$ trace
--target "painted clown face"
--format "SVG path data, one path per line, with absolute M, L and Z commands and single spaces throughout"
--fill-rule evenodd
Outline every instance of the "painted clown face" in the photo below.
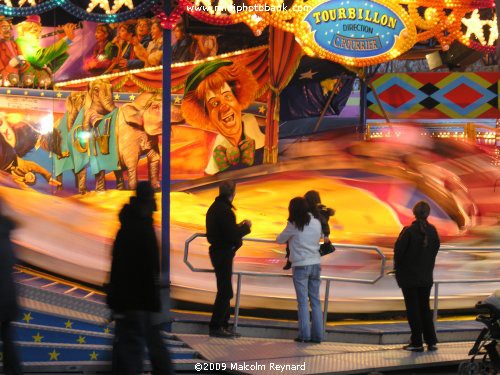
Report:
M 8 21 L 1 21 L 0 23 L 0 27 L 1 31 L 0 38 L 4 40 L 8 40 L 11 38 L 12 34 L 12 26 L 10 22 Z
M 212 124 L 215 126 L 219 133 L 229 140 L 234 146 L 237 146 L 241 139 L 242 133 L 242 124 L 241 115 L 242 109 L 240 104 L 234 95 L 229 85 L 226 83 L 218 90 L 212 91 L 208 90 L 206 94 L 206 100 L 205 102 L 208 115 Z

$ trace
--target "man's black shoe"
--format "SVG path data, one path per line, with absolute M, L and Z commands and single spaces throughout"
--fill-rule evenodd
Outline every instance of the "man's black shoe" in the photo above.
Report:
M 408 345 L 403 346 L 403 349 L 408 351 L 417 352 L 423 352 L 424 350 L 423 346 L 417 346 L 410 344 Z
M 428 345 L 427 348 L 428 351 L 437 351 L 438 349 L 437 345 L 435 344 L 431 345 Z
M 241 336 L 241 334 L 236 332 L 234 329 L 234 326 L 227 326 L 229 327 L 225 327 L 224 330 L 232 334 L 234 338 L 242 337 Z
M 290 261 L 288 259 L 284 267 L 283 266 L 283 270 L 288 270 L 290 269 L 292 265 Z
M 297 337 L 298 338 L 294 338 L 295 343 L 296 342 L 303 343 L 309 343 L 310 341 L 311 340 L 307 340 Z
M 237 335 L 233 333 L 224 329 L 225 328 L 221 328 L 212 330 L 209 331 L 209 335 L 210 337 L 227 338 L 235 338 L 240 336 L 235 336 Z

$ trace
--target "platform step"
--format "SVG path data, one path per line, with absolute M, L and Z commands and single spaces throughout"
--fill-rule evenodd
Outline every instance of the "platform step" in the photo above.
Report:
M 105 304 L 105 294 L 96 290 L 60 280 L 50 276 L 37 273 L 31 271 L 25 267 L 17 266 L 13 276 L 16 283 L 30 286 L 60 294 L 70 296 L 89 301 L 99 303 L 103 305 Z
M 13 325 L 15 332 L 16 341 L 31 342 L 56 343 L 73 344 L 106 345 L 111 345 L 113 336 L 112 334 L 108 333 L 85 330 L 70 329 L 43 325 L 14 322 Z
M 30 309 L 30 310 L 22 308 L 19 315 L 17 322 L 21 323 L 32 324 L 43 326 L 64 328 L 68 329 L 81 330 L 99 333 L 113 333 L 112 326 L 110 322 L 106 325 L 89 322 L 81 319 L 69 317 L 61 314 L 42 312 Z
M 112 345 L 113 335 L 111 334 L 89 331 L 68 329 L 64 328 L 14 322 L 13 324 L 16 341 L 28 342 L 51 343 L 78 344 L 101 345 Z M 181 341 L 176 339 L 175 336 L 166 332 L 162 332 L 165 344 L 169 347 L 182 347 L 187 346 Z
M 96 360 L 107 361 L 111 361 L 112 345 L 67 344 L 61 343 L 43 343 L 19 341 L 16 344 L 20 353 L 20 357 L 23 362 L 55 362 L 60 361 L 73 362 L 98 361 Z M 198 357 L 196 351 L 186 347 L 169 347 L 169 349 L 172 359 L 192 359 Z

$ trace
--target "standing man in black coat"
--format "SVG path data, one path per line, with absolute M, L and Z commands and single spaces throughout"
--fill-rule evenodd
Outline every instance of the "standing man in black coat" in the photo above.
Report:
M 206 229 L 207 239 L 210 244 L 209 253 L 211 261 L 215 271 L 217 286 L 217 293 L 213 308 L 213 312 L 209 328 L 209 335 L 215 337 L 230 338 L 240 336 L 229 329 L 230 307 L 230 301 L 233 296 L 232 281 L 232 277 L 233 259 L 237 250 L 242 246 L 242 237 L 249 233 L 251 229 L 251 222 L 247 219 L 237 225 L 236 217 L 234 212 L 235 208 L 232 204 L 235 194 L 235 183 L 232 181 L 223 181 L 219 187 L 219 195 L 209 209 L 206 216 Z
M 16 226 L 14 221 L 3 215 L 3 202 L 0 198 L 0 326 L 1 340 L 3 343 L 3 367 L 5 374 L 18 375 L 23 374 L 21 364 L 14 343 L 13 332 L 11 322 L 16 320 L 18 312 L 18 307 L 16 295 L 16 290 L 12 274 L 15 263 L 15 259 L 12 242 L 9 236 Z
M 147 344 L 154 375 L 169 375 L 174 374 L 173 366 L 167 349 L 162 340 L 161 327 L 154 323 L 153 314 L 161 311 L 161 305 L 159 279 L 160 274 L 159 249 L 153 223 L 153 213 L 156 209 L 153 186 L 148 182 L 144 181 L 137 185 L 136 196 L 130 198 L 130 203 L 125 205 L 119 215 L 121 226 L 116 237 L 113 248 L 113 256 L 107 300 L 108 305 L 113 312 L 115 320 L 115 336 L 113 344 L 113 375 L 136 375 L 142 373 L 144 350 Z
M 437 339 L 429 302 L 430 294 L 433 283 L 433 272 L 436 258 L 440 245 L 440 240 L 436 228 L 426 220 L 431 212 L 428 202 L 420 201 L 414 206 L 413 211 L 416 220 L 410 226 L 403 228 L 395 244 L 394 251 L 394 264 L 395 274 L 398 285 L 402 290 L 406 306 L 408 322 L 411 330 L 411 336 L 410 343 L 402 348 L 409 351 L 422 352 L 423 348 L 422 334 L 429 351 L 437 351 Z

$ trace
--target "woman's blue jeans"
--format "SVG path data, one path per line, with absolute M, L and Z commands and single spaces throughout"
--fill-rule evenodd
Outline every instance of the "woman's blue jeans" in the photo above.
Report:
M 298 319 L 299 333 L 298 338 L 304 340 L 311 340 L 317 342 L 321 342 L 323 338 L 323 320 L 320 300 L 319 296 L 320 284 L 320 264 L 301 266 L 293 267 L 293 280 L 297 297 L 298 307 Z M 312 314 L 312 318 L 310 319 L 308 302 L 310 303 Z M 312 319 L 312 324 L 310 322 Z

